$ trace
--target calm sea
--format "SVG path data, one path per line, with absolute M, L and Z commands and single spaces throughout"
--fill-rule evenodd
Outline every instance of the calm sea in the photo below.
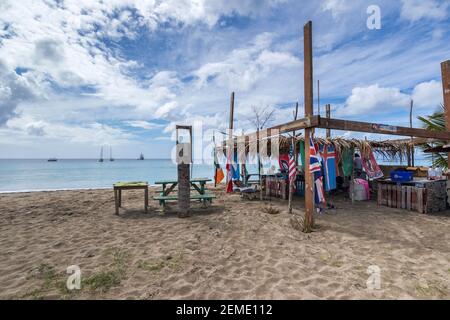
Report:
M 76 160 L 62 159 L 55 162 L 49 162 L 46 160 L 6 160 L 0 159 L 0 192 L 32 191 L 43 190 L 77 189 L 94 188 L 105 188 L 112 187 L 113 183 L 120 181 L 147 181 L 151 184 L 159 180 L 168 180 L 177 179 L 177 172 L 176 167 L 170 159 L 128 160 L 123 160 L 117 159 L 112 162 L 105 160 L 102 164 L 96 160 Z M 193 165 L 192 177 L 199 178 L 213 178 L 214 174 L 214 165 Z
M 0 192 L 36 191 L 45 190 L 81 189 L 98 188 L 109 188 L 117 181 L 147 181 L 152 184 L 159 180 L 177 180 L 177 172 L 176 167 L 170 159 L 128 160 L 122 160 L 118 159 L 112 162 L 106 160 L 102 163 L 92 159 L 77 160 L 61 159 L 56 162 L 49 162 L 45 159 L 27 160 L 0 159 Z M 193 165 L 191 176 L 195 178 L 214 178 L 214 165 Z M 426 160 L 420 158 L 415 160 L 417 165 L 427 165 Z M 249 166 L 247 170 L 251 173 L 257 173 L 257 166 Z M 380 159 L 379 164 L 389 164 Z

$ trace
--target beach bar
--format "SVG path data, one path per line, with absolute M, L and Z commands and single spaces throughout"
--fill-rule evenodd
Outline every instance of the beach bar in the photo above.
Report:
M 331 118 L 328 106 L 326 118 L 314 114 L 313 105 L 313 69 L 312 36 L 312 21 L 304 25 L 304 99 L 305 113 L 303 118 L 295 120 L 252 133 L 230 139 L 235 152 L 239 151 L 238 140 L 245 141 L 246 152 L 256 149 L 259 154 L 262 149 L 271 150 L 271 137 L 277 139 L 280 146 L 280 153 L 288 148 L 292 142 L 297 149 L 303 142 L 304 156 L 302 178 L 300 183 L 303 189 L 300 193 L 304 195 L 305 201 L 304 232 L 310 232 L 314 224 L 313 214 L 315 205 L 315 189 L 314 168 L 311 164 L 316 156 L 317 148 L 332 146 L 332 150 L 341 154 L 346 150 L 350 152 L 354 161 L 354 151 L 358 150 L 367 160 L 368 168 L 375 164 L 373 152 L 380 153 L 394 159 L 407 158 L 410 165 L 414 146 L 433 141 L 450 142 L 450 60 L 441 63 L 446 128 L 445 132 L 416 128 L 391 125 Z M 443 178 L 433 182 L 422 179 L 404 184 L 391 181 L 387 179 L 378 181 L 378 204 L 393 207 L 419 211 L 424 213 L 445 210 L 447 181 Z M 396 140 L 372 141 L 351 139 L 331 138 L 329 133 L 331 129 L 355 132 L 370 133 L 394 136 L 403 136 L 408 138 Z M 285 179 L 278 180 L 271 177 L 265 177 L 265 183 L 261 183 L 261 189 L 265 188 L 266 195 L 272 195 L 286 199 L 291 192 Z M 326 129 L 327 135 L 326 139 L 314 137 L 314 128 Z M 282 135 L 294 132 L 299 130 L 304 130 L 304 135 L 300 137 L 294 135 L 287 137 Z M 225 141 L 220 148 L 224 148 L 224 153 L 228 152 Z M 368 180 L 379 179 L 383 176 L 382 172 L 380 176 L 372 177 Z M 355 177 L 352 172 L 352 190 Z M 355 195 L 351 189 L 352 201 Z M 404 169 L 417 170 L 413 167 Z M 234 94 L 231 102 L 234 104 Z M 256 148 L 250 146 L 256 143 Z

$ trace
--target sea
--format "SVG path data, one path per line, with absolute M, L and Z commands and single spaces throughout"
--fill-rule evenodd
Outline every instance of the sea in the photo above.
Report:
M 113 184 L 119 181 L 146 181 L 153 186 L 157 180 L 177 180 L 177 168 L 171 159 L 148 159 L 144 160 L 118 159 L 111 161 L 107 159 L 103 162 L 99 162 L 95 159 L 59 159 L 55 162 L 49 162 L 45 159 L 0 159 L 0 193 L 15 192 L 45 191 L 62 190 L 88 189 L 111 188 Z M 191 178 L 214 178 L 214 166 L 210 164 L 194 164 L 191 169 Z M 416 165 L 428 165 L 424 158 L 416 160 Z M 248 166 L 249 173 L 257 173 L 257 166 Z M 380 160 L 378 164 L 393 164 L 388 162 Z
M 107 159 L 103 162 L 93 159 L 59 159 L 55 162 L 50 162 L 45 159 L 0 159 L 0 192 L 18 192 L 64 190 L 81 189 L 111 188 L 114 183 L 120 181 L 146 181 L 151 185 L 160 180 L 177 180 L 177 168 L 171 159 L 150 159 L 142 160 L 116 159 L 112 162 Z M 193 164 L 190 176 L 194 178 L 214 178 L 214 166 L 209 164 Z

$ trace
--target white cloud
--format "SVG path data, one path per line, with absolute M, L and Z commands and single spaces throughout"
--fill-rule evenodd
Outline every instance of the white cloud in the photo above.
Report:
M 420 108 L 436 108 L 443 100 L 442 83 L 435 80 L 430 80 L 432 81 L 419 83 L 413 90 L 412 94 L 412 98 L 414 101 L 414 105 Z
M 129 126 L 137 128 L 140 128 L 148 130 L 152 130 L 161 128 L 162 126 L 163 125 L 151 122 L 139 120 L 134 120 L 130 121 L 125 121 L 124 123 Z
M 334 19 L 339 19 L 340 16 L 346 12 L 351 8 L 351 4 L 346 0 L 326 0 L 322 5 L 322 10 L 327 11 L 331 11 L 331 13 Z
M 407 110 L 410 104 L 411 98 L 414 102 L 414 110 L 421 109 L 426 110 L 435 109 L 442 101 L 442 84 L 434 79 L 428 82 L 421 82 L 414 87 L 410 95 L 401 92 L 398 88 L 386 87 L 381 87 L 377 84 L 372 85 L 365 87 L 354 87 L 351 94 L 346 100 L 344 104 L 336 109 L 336 115 L 341 116 L 368 115 L 373 114 L 384 114 Z
M 424 0 L 402 0 L 401 17 L 412 22 L 417 21 L 421 19 L 430 19 L 441 20 L 447 17 L 447 9 L 449 8 L 450 4 L 448 1 Z
M 299 59 L 288 52 L 279 52 L 271 50 L 274 39 L 274 35 L 269 33 L 262 33 L 255 38 L 250 44 L 241 48 L 233 50 L 228 57 L 221 61 L 208 63 L 202 66 L 194 73 L 197 78 L 197 83 L 198 87 L 214 84 L 221 87 L 225 87 L 233 90 L 248 91 L 253 88 L 257 82 L 268 77 L 272 74 L 281 70 L 296 67 L 303 65 Z
M 384 88 L 379 86 L 377 83 L 366 87 L 357 87 L 353 88 L 352 93 L 347 99 L 344 106 L 337 110 L 337 114 L 341 116 L 366 115 L 372 113 L 392 112 L 396 109 L 408 106 L 410 100 L 409 95 L 402 93 L 398 88 Z

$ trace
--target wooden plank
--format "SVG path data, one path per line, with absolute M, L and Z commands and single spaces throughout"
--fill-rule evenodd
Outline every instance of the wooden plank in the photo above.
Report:
M 391 186 L 389 183 L 387 186 L 387 196 L 388 206 L 391 207 L 392 205 L 392 200 L 391 195 L 392 197 L 391 190 Z
M 416 211 L 417 209 L 417 188 L 413 187 L 412 186 L 411 193 L 411 209 L 412 211 Z
M 382 205 L 382 194 L 383 184 L 381 183 L 377 183 L 377 205 L 380 206 Z
M 441 63 L 442 84 L 443 90 L 444 109 L 446 130 L 450 132 L 450 60 L 448 60 Z M 448 153 L 448 168 L 450 168 L 450 153 Z
M 397 185 L 396 187 L 397 197 L 397 208 L 401 208 L 402 199 L 401 194 L 401 185 Z
M 446 140 L 450 141 L 450 132 L 442 131 L 432 131 L 424 129 L 395 126 L 373 123 L 364 122 L 347 120 L 330 118 L 325 118 L 319 117 L 319 128 L 343 130 L 347 131 L 366 132 L 371 133 L 386 134 L 404 136 L 409 136 L 427 138 L 432 138 Z
M 423 213 L 423 188 L 417 188 L 417 210 L 419 213 Z
M 313 115 L 313 64 L 312 57 L 313 59 L 312 46 L 312 23 L 310 20 L 304 27 L 304 101 L 305 117 L 309 117 Z M 310 155 L 309 140 L 311 136 L 311 129 L 307 128 L 305 131 L 305 159 L 306 165 L 304 166 L 305 170 L 305 208 L 304 231 L 307 232 L 311 232 L 314 221 L 313 220 L 314 203 L 313 184 L 313 177 L 309 167 L 310 159 Z
M 407 193 L 406 208 L 407 210 L 411 210 L 411 187 L 409 186 L 406 187 Z
M 401 187 L 402 191 L 402 204 L 401 208 L 404 209 L 406 209 L 406 187 L 404 186 Z

